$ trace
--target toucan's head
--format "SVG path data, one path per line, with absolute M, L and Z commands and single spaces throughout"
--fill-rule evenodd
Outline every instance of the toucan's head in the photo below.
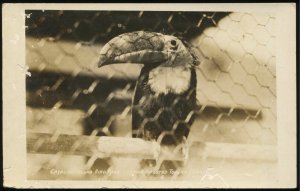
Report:
M 183 66 L 188 68 L 192 67 L 195 63 L 195 58 L 189 50 L 181 40 L 173 36 L 168 35 L 164 35 L 160 33 L 140 31 L 135 31 L 137 32 L 125 33 L 116 37 L 111 40 L 106 44 L 104 46 L 100 52 L 100 57 L 98 67 L 103 67 L 101 66 L 117 63 L 136 63 L 143 64 L 149 67 L 154 67 L 158 65 L 168 67 Z

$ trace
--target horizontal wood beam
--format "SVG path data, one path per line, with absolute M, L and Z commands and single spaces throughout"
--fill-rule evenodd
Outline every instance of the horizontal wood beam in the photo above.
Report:
M 180 151 L 182 146 L 172 147 L 160 146 L 156 143 L 142 140 L 137 138 L 97 136 L 74 135 L 58 134 L 60 135 L 44 133 L 29 133 L 27 135 L 27 153 L 44 154 L 55 154 L 59 153 L 67 155 L 96 156 L 100 158 L 111 157 L 133 157 L 145 159 L 153 159 L 162 158 L 165 160 L 176 160 L 183 161 L 184 157 Z M 276 146 L 245 144 L 219 143 L 207 142 L 192 142 L 189 146 L 189 158 L 222 158 L 227 159 L 248 160 L 263 161 L 276 162 L 277 158 L 276 150 Z

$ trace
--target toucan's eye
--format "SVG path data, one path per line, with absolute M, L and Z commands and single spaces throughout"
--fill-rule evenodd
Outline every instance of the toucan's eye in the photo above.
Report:
M 172 46 L 176 46 L 177 44 L 176 40 L 171 40 L 171 44 Z
M 176 40 L 172 40 L 170 41 L 171 47 L 170 46 L 171 50 L 176 51 L 178 47 L 177 41 Z

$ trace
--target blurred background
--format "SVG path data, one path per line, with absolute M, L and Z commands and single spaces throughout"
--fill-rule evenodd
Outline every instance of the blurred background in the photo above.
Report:
M 188 139 L 192 142 L 197 141 L 218 143 L 226 148 L 228 144 L 237 145 L 239 149 L 255 146 L 276 148 L 277 141 L 276 112 L 276 52 L 275 16 L 268 13 L 194 12 L 118 11 L 68 11 L 26 10 L 26 62 L 30 74 L 26 76 L 27 131 L 58 135 L 62 134 L 77 135 L 131 137 L 131 102 L 135 85 L 141 66 L 137 65 L 113 65 L 98 69 L 97 65 L 99 53 L 103 45 L 112 38 L 120 34 L 138 30 L 153 31 L 176 36 L 189 42 L 196 50 L 201 63 L 197 69 L 198 86 L 197 91 L 198 111 Z M 189 159 L 186 169 L 198 170 L 202 173 L 167 176 L 116 176 L 104 174 L 59 174 L 51 173 L 51 169 L 96 169 L 107 170 L 116 168 L 111 160 L 92 157 L 67 155 L 62 153 L 50 154 L 27 153 L 28 179 L 53 179 L 114 180 L 127 179 L 159 180 L 163 179 L 184 180 L 200 180 L 212 185 L 237 186 L 247 183 L 254 183 L 258 186 L 273 182 L 276 175 L 276 160 L 262 160 L 250 159 L 238 160 L 228 157 L 206 157 L 199 159 Z

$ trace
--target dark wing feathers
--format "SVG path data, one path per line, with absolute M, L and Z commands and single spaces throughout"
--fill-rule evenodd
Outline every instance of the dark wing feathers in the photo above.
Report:
M 139 137 L 148 140 L 157 139 L 162 132 L 167 131 L 175 130 L 173 135 L 165 135 L 162 140 L 162 144 L 175 144 L 181 142 L 183 137 L 187 137 L 189 133 L 191 124 L 193 123 L 194 119 L 193 112 L 189 120 L 185 121 L 190 113 L 194 110 L 196 103 L 196 74 L 194 69 L 191 69 L 191 81 L 189 89 L 181 94 L 176 94 L 170 93 L 165 95 L 163 94 L 156 95 L 152 91 L 147 83 L 148 79 L 149 69 L 143 68 L 137 82 L 133 103 L 132 114 L 132 123 L 133 137 Z

